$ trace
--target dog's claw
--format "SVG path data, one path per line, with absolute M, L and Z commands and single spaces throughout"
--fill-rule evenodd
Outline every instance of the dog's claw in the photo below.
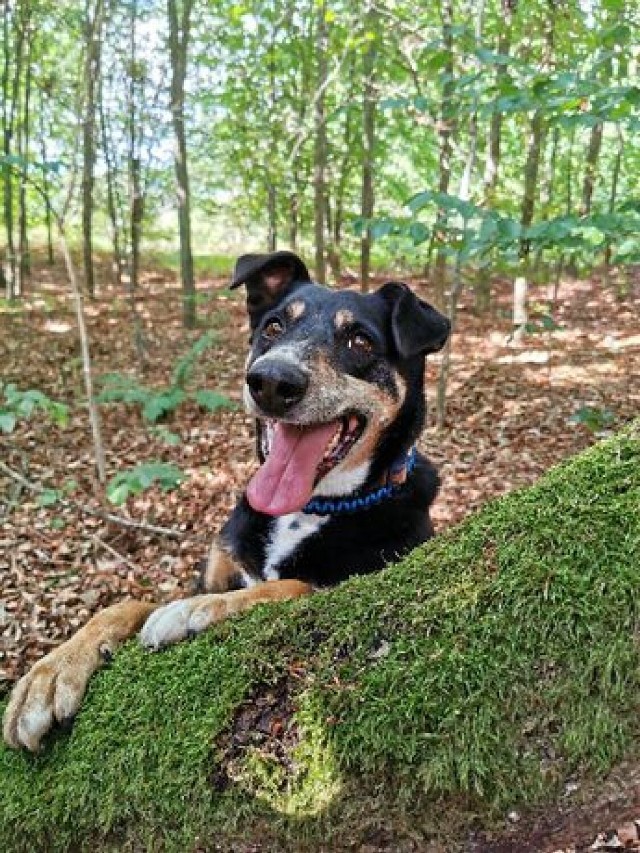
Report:
M 108 646 L 104 646 L 99 649 L 99 651 L 102 661 L 106 664 L 111 664 L 113 660 L 114 656 L 112 651 Z
M 62 731 L 66 733 L 70 732 L 73 726 L 75 719 L 75 715 L 70 715 L 63 718 L 59 721 L 59 727 Z

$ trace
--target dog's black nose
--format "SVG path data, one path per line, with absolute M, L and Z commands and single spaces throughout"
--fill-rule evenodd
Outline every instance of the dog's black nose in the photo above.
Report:
M 252 397 L 266 415 L 281 417 L 303 399 L 308 387 L 309 379 L 306 373 L 298 367 L 288 362 L 281 362 L 268 360 L 251 367 L 247 373 L 246 378 Z

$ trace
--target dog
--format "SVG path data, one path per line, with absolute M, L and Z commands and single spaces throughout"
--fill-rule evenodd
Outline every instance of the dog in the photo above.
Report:
M 291 251 L 243 256 L 237 261 L 231 287 L 245 285 L 251 333 L 250 350 L 245 373 L 244 400 L 247 411 L 256 418 L 258 467 L 211 550 L 201 575 L 201 594 L 162 605 L 125 600 L 98 613 L 70 639 L 41 660 L 15 685 L 3 719 L 3 735 L 9 746 L 36 751 L 53 725 L 69 723 L 76 714 L 91 675 L 112 656 L 118 646 L 139 631 L 141 644 L 152 650 L 195 636 L 212 624 L 264 602 L 301 597 L 355 575 L 376 572 L 434 535 L 429 510 L 440 484 L 432 463 L 414 449 L 425 419 L 424 384 L 425 356 L 442 348 L 450 332 L 449 321 L 400 282 L 388 282 L 372 294 L 338 291 L 313 283 L 304 262 Z

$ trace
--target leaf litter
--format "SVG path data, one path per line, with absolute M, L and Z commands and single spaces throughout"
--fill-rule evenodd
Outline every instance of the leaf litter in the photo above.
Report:
M 240 410 L 243 368 L 249 331 L 242 298 L 230 294 L 223 280 L 199 280 L 201 329 L 189 333 L 181 327 L 180 292 L 171 277 L 148 270 L 137 298 L 146 347 L 145 386 L 167 387 L 176 361 L 207 328 L 217 331 L 213 345 L 197 362 L 192 380 L 195 389 L 223 394 L 239 406 L 237 410 L 207 413 L 191 398 L 157 428 L 148 427 L 136 406 L 121 404 L 101 406 L 109 478 L 150 459 L 178 466 L 187 476 L 176 490 L 149 489 L 118 508 L 107 503 L 96 479 L 82 384 L 82 368 L 71 303 L 61 267 L 41 267 L 33 277 L 33 289 L 15 311 L 0 313 L 0 354 L 3 383 L 13 382 L 21 389 L 36 389 L 71 407 L 66 428 L 34 416 L 0 439 L 0 461 L 37 489 L 65 491 L 68 501 L 38 500 L 38 493 L 0 471 L 0 697 L 33 662 L 73 633 L 95 612 L 126 597 L 167 601 L 190 593 L 209 542 L 225 520 L 255 467 L 253 423 Z M 597 274 L 588 279 L 563 281 L 552 323 L 543 322 L 517 346 L 510 345 L 510 283 L 496 280 L 494 311 L 485 317 L 474 315 L 471 294 L 462 300 L 454 336 L 445 428 L 438 432 L 433 425 L 438 356 L 429 360 L 427 372 L 428 421 L 418 446 L 438 465 L 443 483 L 433 514 L 438 531 L 453 525 L 491 499 L 535 481 L 545 470 L 635 417 L 640 410 L 640 270 L 627 276 L 627 292 L 623 299 Z M 138 379 L 130 308 L 112 286 L 104 282 L 97 299 L 88 305 L 87 316 L 95 376 L 117 373 Z M 142 523 L 174 529 L 176 538 L 113 524 L 103 516 L 116 513 Z M 545 285 L 533 287 L 532 303 L 544 317 L 551 313 Z M 427 285 L 418 278 L 410 282 L 423 298 L 434 300 Z M 582 416 L 580 411 L 602 413 L 602 430 Z M 596 849 L 606 849 L 606 835 L 599 834 Z M 562 847 L 563 851 L 589 849 L 586 845 Z

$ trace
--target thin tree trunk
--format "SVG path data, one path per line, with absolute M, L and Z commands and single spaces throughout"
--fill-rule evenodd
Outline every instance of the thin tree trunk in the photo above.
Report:
M 274 252 L 277 247 L 277 193 L 276 188 L 268 177 L 267 196 L 268 228 L 267 240 L 268 252 Z
M 544 185 L 544 191 L 541 196 L 542 215 L 545 217 L 549 215 L 554 197 L 556 173 L 557 158 L 560 136 L 560 130 L 558 126 L 554 126 L 551 147 L 551 151 L 547 163 L 547 167 Z M 534 269 L 539 270 L 542 266 L 543 250 L 541 246 L 537 251 L 534 264 Z
M 455 83 L 454 78 L 454 58 L 453 37 L 454 15 L 453 0 L 442 0 L 441 8 L 442 24 L 442 40 L 447 59 L 443 70 L 446 76 L 443 85 L 438 129 L 439 143 L 439 168 L 438 191 L 442 193 L 448 193 L 452 171 L 453 139 L 455 128 L 454 106 L 453 101 Z M 446 255 L 443 247 L 439 246 L 437 253 L 435 271 L 435 282 L 439 295 L 442 296 L 445 287 L 446 269 Z M 439 209 L 434 227 L 434 240 L 444 240 L 447 221 L 447 216 L 445 210 Z M 433 239 L 429 251 L 433 249 Z
M 73 174 L 61 212 L 51 211 L 55 221 L 62 253 L 65 263 L 73 297 L 80 341 L 83 375 L 93 443 L 94 457 L 98 479 L 101 484 L 106 483 L 106 470 L 104 446 L 102 437 L 100 413 L 96 401 L 94 391 L 89 339 L 85 320 L 82 293 L 66 238 L 65 220 L 75 188 L 75 174 Z M 45 192 L 40 184 L 27 175 L 27 181 L 44 201 Z
M 375 199 L 374 190 L 374 172 L 376 125 L 376 109 L 375 70 L 378 50 L 377 39 L 378 16 L 373 0 L 368 0 L 364 20 L 365 33 L 376 34 L 376 38 L 371 38 L 363 58 L 363 112 L 362 145 L 363 154 L 362 167 L 361 214 L 364 225 L 361 233 L 360 272 L 362 292 L 368 292 L 369 286 L 372 238 L 370 221 L 373 216 Z
M 140 256 L 144 210 L 144 193 L 142 180 L 139 129 L 142 119 L 137 110 L 137 104 L 144 103 L 144 92 L 138 93 L 140 71 L 138 62 L 136 28 L 138 13 L 138 1 L 133 0 L 130 7 L 130 31 L 128 111 L 128 163 L 129 185 L 130 260 L 127 288 L 132 317 L 134 346 L 140 372 L 144 372 L 146 365 L 146 350 L 141 319 L 137 308 L 136 295 L 139 285 Z
M 501 154 L 503 114 L 496 110 L 491 115 L 483 181 L 483 205 L 488 209 L 492 209 L 495 202 L 495 195 L 498 184 Z M 481 314 L 489 310 L 491 303 L 491 284 L 489 263 L 485 262 L 481 268 L 474 289 L 474 299 L 476 311 Z M 500 29 L 497 45 L 497 52 L 501 55 L 506 56 L 510 55 L 513 16 L 516 6 L 515 0 L 503 0 L 501 5 L 504 22 Z M 504 80 L 508 79 L 508 71 L 506 65 L 497 65 L 496 80 L 498 91 Z
M 22 285 L 31 272 L 30 250 L 28 236 L 27 184 L 26 173 L 30 167 L 29 159 L 31 104 L 32 72 L 32 49 L 33 35 L 31 31 L 31 22 L 28 17 L 24 22 L 26 37 L 25 74 L 24 85 L 24 103 L 22 120 L 20 124 L 19 153 L 22 158 L 24 175 L 20 180 L 18 201 L 19 207 L 19 254 L 20 280 Z
M 115 175 L 115 168 L 112 157 L 112 148 L 108 132 L 107 119 L 104 107 L 104 100 L 102 90 L 102 74 L 100 84 L 100 92 L 98 100 L 98 115 L 100 127 L 101 144 L 106 168 L 107 208 L 110 223 L 113 248 L 113 270 L 116 284 L 121 288 L 124 263 L 124 258 L 121 246 L 121 233 L 116 200 Z
M 13 142 L 18 104 L 19 88 L 23 62 L 24 32 L 16 18 L 17 10 L 11 11 L 9 4 L 5 2 L 3 12 L 3 45 L 5 54 L 2 83 L 3 119 L 3 154 L 9 158 L 13 153 Z M 14 202 L 13 175 L 11 169 L 4 169 L 3 194 L 3 202 L 7 247 L 7 252 L 5 272 L 7 298 L 12 299 L 20 294 L 20 268 L 17 257 L 14 235 Z M 14 58 L 14 72 L 12 78 L 10 60 L 13 52 Z
M 532 222 L 538 190 L 538 180 L 541 156 L 545 132 L 545 125 L 543 116 L 540 111 L 536 111 L 531 120 L 528 146 L 524 172 L 524 187 L 521 208 L 520 223 L 523 230 L 529 228 Z M 527 259 L 530 249 L 530 240 L 522 238 L 520 248 L 520 257 Z
M 139 282 L 140 252 L 144 211 L 144 201 L 141 177 L 141 160 L 139 150 L 139 132 L 138 127 L 141 120 L 137 113 L 137 102 L 143 99 L 138 99 L 137 90 L 139 73 L 136 38 L 136 27 L 138 11 L 138 1 L 133 0 L 130 7 L 130 53 L 129 60 L 130 66 L 128 100 L 128 158 L 130 225 L 130 258 L 129 285 L 132 295 L 137 290 Z
M 299 195 L 297 174 L 294 170 L 293 179 L 293 186 L 294 190 L 289 199 L 289 241 L 290 247 L 294 252 L 297 251 L 299 227 Z
M 461 253 L 457 252 L 451 290 L 449 298 L 448 314 L 451 325 L 451 332 L 442 352 L 440 368 L 438 378 L 436 397 L 436 425 L 439 430 L 443 429 L 445 424 L 447 391 L 451 360 L 452 339 L 456 324 L 459 300 L 464 284 L 462 273 Z
M 85 7 L 84 33 L 85 37 L 84 94 L 82 197 L 82 247 L 85 288 L 90 297 L 95 297 L 95 274 L 93 260 L 93 194 L 95 178 L 94 174 L 96 157 L 95 133 L 96 87 L 100 65 L 102 20 L 104 9 L 103 0 L 87 0 Z
M 185 97 L 185 85 L 190 28 L 190 18 L 194 0 L 168 0 L 169 38 L 171 61 L 171 109 L 174 134 L 174 164 L 177 188 L 179 234 L 180 242 L 180 266 L 183 295 L 183 321 L 186 328 L 195 328 L 197 321 L 195 284 L 191 233 L 190 193 L 184 111 Z
M 327 161 L 327 136 L 325 118 L 325 94 L 328 72 L 328 61 L 327 52 L 328 32 L 326 19 L 327 7 L 326 0 L 320 0 L 317 6 L 317 28 L 316 39 L 317 73 L 316 84 L 317 94 L 314 106 L 314 225 L 315 257 L 315 273 L 317 281 L 324 283 L 326 279 L 325 218 L 327 211 L 326 169 Z
M 67 272 L 73 295 L 81 347 L 84 382 L 93 441 L 95 462 L 99 482 L 104 485 L 106 481 L 106 469 L 104 447 L 101 430 L 101 420 L 94 393 L 89 340 L 85 321 L 82 294 L 77 278 L 75 268 L 68 247 L 63 223 L 59 221 L 58 226 L 60 244 Z
M 597 172 L 598 161 L 601 149 L 603 134 L 604 122 L 599 122 L 592 127 L 589 140 L 585 162 L 585 168 L 582 193 L 582 200 L 581 211 L 582 215 L 588 216 L 591 212 L 594 188 Z
M 459 300 L 464 288 L 464 281 L 462 273 L 462 253 L 457 251 L 452 284 L 448 299 L 447 312 L 451 325 L 451 332 L 443 351 L 438 378 L 436 409 L 436 421 L 438 429 L 443 429 L 446 413 L 446 398 L 451 358 L 451 354 L 457 319 Z M 468 149 L 463 172 L 460 183 L 459 197 L 464 200 L 468 200 L 471 196 L 472 179 L 477 156 L 478 126 L 477 101 L 472 108 L 469 124 Z M 476 6 L 475 39 L 477 48 L 481 46 L 484 9 L 484 0 L 480 0 Z M 465 217 L 463 230 L 466 236 L 468 228 L 468 222 Z
M 540 111 L 536 111 L 532 117 L 524 173 L 524 188 L 521 206 L 520 222 L 523 232 L 530 227 L 533 217 L 538 189 L 538 180 L 541 157 L 545 133 L 545 126 L 543 117 Z M 530 250 L 531 244 L 528 238 L 522 237 L 520 241 L 520 273 L 516 278 L 514 284 L 513 319 L 513 331 L 510 339 L 515 343 L 519 343 L 524 335 L 526 326 L 528 281 L 530 270 Z
M 617 200 L 618 188 L 624 150 L 625 139 L 622 129 L 618 126 L 618 143 L 612 172 L 611 187 L 609 198 L 608 211 L 610 215 L 614 213 Z M 612 248 L 611 238 L 607 238 L 606 242 L 604 258 L 605 270 L 605 275 L 608 281 L 610 272 Z
M 42 163 L 42 178 L 43 198 L 45 206 L 45 222 L 47 237 L 47 261 L 49 265 L 53 265 L 54 261 L 52 207 L 51 202 L 49 177 L 47 165 L 48 161 L 47 145 L 46 144 L 48 134 L 46 130 L 45 119 L 45 103 L 44 94 L 41 89 L 40 93 L 38 114 L 39 118 L 40 154 Z

